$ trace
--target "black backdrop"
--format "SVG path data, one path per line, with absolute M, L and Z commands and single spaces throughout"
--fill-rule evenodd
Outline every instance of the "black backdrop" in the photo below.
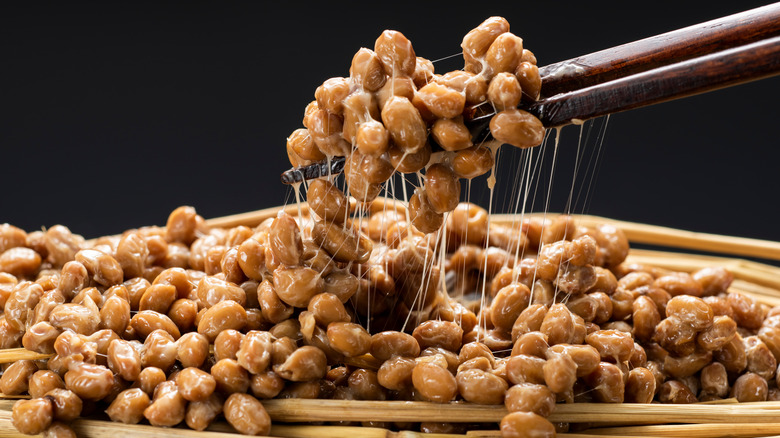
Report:
M 3 113 L 0 123 L 0 220 L 31 230 L 61 222 L 87 238 L 148 224 L 163 224 L 169 211 L 181 204 L 194 205 L 204 217 L 215 217 L 288 203 L 291 192 L 277 181 L 279 173 L 288 167 L 284 145 L 286 136 L 301 125 L 301 116 L 317 85 L 330 76 L 346 76 L 352 55 L 360 46 L 370 46 L 384 28 L 400 30 L 411 39 L 418 54 L 435 60 L 457 53 L 462 36 L 489 15 L 504 15 L 543 65 L 759 6 L 761 1 L 713 1 L 680 2 L 525 2 L 316 2 L 154 2 L 28 3 L 0 9 L 0 107 Z M 778 183 L 780 78 L 774 78 L 610 117 L 596 174 L 574 211 L 700 231 L 780 240 Z M 563 210 L 570 187 L 579 129 L 567 128 L 559 150 L 550 210 Z M 503 159 L 499 185 L 505 204 L 512 171 L 509 161 Z M 460 67 L 459 57 L 436 63 L 438 72 Z M 594 148 L 603 120 L 595 122 L 586 152 Z M 474 195 L 486 206 L 487 196 Z

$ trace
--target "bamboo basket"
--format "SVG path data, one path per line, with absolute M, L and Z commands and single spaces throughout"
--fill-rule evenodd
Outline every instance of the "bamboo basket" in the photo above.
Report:
M 554 422 L 577 423 L 582 432 L 558 434 L 563 438 L 612 437 L 659 437 L 680 436 L 704 438 L 731 437 L 780 436 L 780 402 L 737 403 L 733 398 L 712 403 L 681 405 L 659 404 L 613 404 L 591 403 L 559 404 L 549 419 Z M 337 437 L 400 438 L 499 437 L 499 430 L 474 430 L 464 435 L 448 434 L 427 434 L 409 431 L 396 432 L 376 427 L 323 426 L 310 424 L 335 421 L 354 421 L 498 423 L 507 412 L 503 406 L 489 406 L 458 402 L 443 405 L 424 402 L 282 399 L 262 401 L 273 421 L 272 436 L 285 437 Z M 706 234 L 591 216 L 575 215 L 576 220 L 583 225 L 602 223 L 615 225 L 623 230 L 631 243 L 671 248 L 667 251 L 631 249 L 627 262 L 644 264 L 665 269 L 690 272 L 706 266 L 723 266 L 731 271 L 736 279 L 729 290 L 744 293 L 772 306 L 780 304 L 780 267 L 733 257 L 720 257 L 677 252 L 673 249 L 742 256 L 778 261 L 780 257 L 780 242 Z M 146 425 L 127 425 L 100 419 L 83 418 L 71 424 L 79 437 L 98 438 L 127 436 L 154 437 L 163 435 L 199 438 L 236 436 L 234 430 L 224 421 L 215 423 L 202 432 L 181 428 L 164 429 Z M 207 220 L 212 227 L 254 226 L 284 210 L 293 215 L 307 214 L 306 204 L 277 207 Z M 11 424 L 11 410 L 16 397 L 0 395 L 0 437 L 22 437 Z M 20 349 L 0 350 L 0 364 L 22 359 L 43 359 L 49 356 Z M 516 224 L 518 217 L 510 215 L 491 215 L 491 222 L 507 225 Z

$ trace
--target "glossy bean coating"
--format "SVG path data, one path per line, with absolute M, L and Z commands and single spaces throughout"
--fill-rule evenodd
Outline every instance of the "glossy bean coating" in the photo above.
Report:
M 120 339 L 116 339 L 109 344 L 108 351 L 108 368 L 113 372 L 121 376 L 124 380 L 131 381 L 135 381 L 138 377 L 142 368 L 142 363 L 140 353 L 129 341 L 125 341 Z
M 714 362 L 702 368 L 700 375 L 701 388 L 702 392 L 720 397 L 725 397 L 728 395 L 729 385 L 728 375 L 725 367 L 720 362 Z
M 11 421 L 16 430 L 23 434 L 32 435 L 36 435 L 41 433 L 51 424 L 53 416 L 53 407 L 50 399 L 46 398 L 40 398 L 29 400 L 18 400 L 14 405 L 12 410 Z
M 768 385 L 767 380 L 757 374 L 748 372 L 738 377 L 734 383 L 731 392 L 731 396 L 736 398 L 740 402 L 763 401 L 767 401 L 768 391 Z
M 234 393 L 229 396 L 224 404 L 223 413 L 228 422 L 237 430 L 241 433 L 247 435 L 269 435 L 271 427 L 271 421 L 270 417 L 261 403 L 251 395 Z
M 271 357 L 273 350 L 273 342 L 275 339 L 269 332 L 253 330 L 248 332 L 241 340 L 240 346 L 236 353 L 236 358 L 239 364 L 252 374 L 257 374 L 266 370 L 271 363 Z
M 273 370 L 283 378 L 289 380 L 296 382 L 300 382 L 321 379 L 327 371 L 327 359 L 324 352 L 320 349 L 312 346 L 303 346 L 292 352 L 282 364 L 274 366 Z
M 155 391 L 155 396 L 151 403 L 143 412 L 144 417 L 154 426 L 171 427 L 181 423 L 184 419 L 186 412 L 186 402 L 174 381 L 166 381 L 159 385 Z
M 54 389 L 65 389 L 65 384 L 59 374 L 49 370 L 41 370 L 35 372 L 30 378 L 28 384 L 28 392 L 32 398 L 39 398 L 44 396 L 45 394 Z
M 205 430 L 211 423 L 222 411 L 224 402 L 222 397 L 215 393 L 205 400 L 192 402 L 188 403 L 185 415 L 185 421 L 188 427 L 194 430 Z
M 655 395 L 657 382 L 652 372 L 646 368 L 640 367 L 629 370 L 625 384 L 625 401 L 631 403 L 651 403 Z
M 54 419 L 66 422 L 71 421 L 79 417 L 82 411 L 83 404 L 82 399 L 73 392 L 67 389 L 55 388 L 46 393 L 45 397 L 50 399 L 52 402 Z
M 467 401 L 480 404 L 501 404 L 507 391 L 508 385 L 504 379 L 489 372 L 478 369 L 469 369 L 457 373 L 456 377 L 459 394 Z
M 510 387 L 507 391 L 504 403 L 509 412 L 532 412 L 543 417 L 548 417 L 553 411 L 555 407 L 555 395 L 550 389 L 543 385 L 528 383 L 521 383 Z
M 445 368 L 431 362 L 420 362 L 414 368 L 412 374 L 412 381 L 414 387 L 425 400 L 437 403 L 446 403 L 452 400 L 456 396 L 458 389 L 456 378 Z
M 214 377 L 207 372 L 194 367 L 187 367 L 180 371 L 176 376 L 176 383 L 183 398 L 191 402 L 203 401 L 209 398 L 216 389 L 216 381 Z
M 38 371 L 38 368 L 32 360 L 18 360 L 10 365 L 3 373 L 0 379 L 0 390 L 3 394 L 12 395 L 17 395 L 28 391 L 30 378 Z
M 394 331 L 387 331 L 373 334 L 371 344 L 371 353 L 377 360 L 385 361 L 393 357 L 398 356 L 412 358 L 419 356 L 421 349 L 419 344 L 416 338 L 406 333 Z
M 250 385 L 250 380 L 248 372 L 244 368 L 240 366 L 236 360 L 226 358 L 218 361 L 211 368 L 210 372 L 216 382 L 218 390 L 226 394 L 237 392 L 246 392 Z
M 113 373 L 107 368 L 100 365 L 83 363 L 73 367 L 65 374 L 64 379 L 67 388 L 83 399 L 90 400 L 98 400 L 103 398 L 109 394 L 114 383 Z
M 545 418 L 532 412 L 513 412 L 507 415 L 500 422 L 501 436 L 507 438 L 519 438 L 526 437 L 551 438 L 556 436 L 555 426 Z
M 109 406 L 106 412 L 112 421 L 128 424 L 138 424 L 144 417 L 144 411 L 149 405 L 152 402 L 146 392 L 138 388 L 133 388 L 122 391 Z
M 198 333 L 202 334 L 212 342 L 221 331 L 229 329 L 240 330 L 246 325 L 247 321 L 246 309 L 237 302 L 230 300 L 226 300 L 220 302 L 206 310 L 198 325 Z
M 331 347 L 340 353 L 347 357 L 355 357 L 365 354 L 370 350 L 371 346 L 372 337 L 361 325 L 347 322 L 332 322 L 327 327 L 327 337 Z

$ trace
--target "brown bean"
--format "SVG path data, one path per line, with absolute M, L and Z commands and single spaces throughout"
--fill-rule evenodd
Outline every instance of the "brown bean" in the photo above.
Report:
M 189 299 L 183 298 L 174 301 L 169 310 L 167 315 L 181 331 L 191 331 L 195 326 L 195 321 L 198 311 L 198 305 L 196 301 Z
M 226 281 L 218 276 L 206 276 L 198 283 L 197 292 L 198 298 L 202 304 L 202 306 L 211 307 L 224 300 L 231 300 L 242 306 L 246 304 L 246 292 L 234 283 Z
M 774 378 L 777 365 L 777 361 L 768 347 L 758 336 L 749 336 L 742 339 L 745 346 L 747 358 L 747 371 L 757 374 L 767 380 Z
M 585 377 L 586 382 L 593 390 L 594 399 L 600 402 L 611 403 L 623 403 L 625 391 L 623 373 L 617 365 L 605 362 L 601 362 L 594 372 Z
M 364 369 L 357 369 L 350 374 L 347 383 L 350 393 L 358 400 L 385 400 L 387 397 L 387 391 L 380 384 L 375 371 Z
M 435 116 L 439 118 L 453 118 L 461 115 L 465 106 L 465 94 L 438 83 L 436 82 L 431 82 L 419 89 L 415 97 L 420 99 L 427 109 Z
M 412 374 L 416 364 L 415 360 L 409 357 L 395 356 L 383 362 L 377 373 L 377 377 L 379 384 L 388 389 L 398 391 L 402 391 L 412 386 Z
M 552 345 L 562 343 L 570 343 L 574 330 L 574 322 L 571 313 L 565 305 L 559 303 L 552 306 L 547 312 L 538 330 L 547 335 L 549 344 Z
M 327 156 L 347 156 L 351 150 L 351 146 L 342 136 L 344 121 L 341 116 L 331 113 L 323 109 L 317 109 L 308 117 L 306 126 L 311 137 L 320 151 Z
M 194 367 L 186 367 L 176 375 L 176 383 L 183 398 L 191 402 L 204 401 L 208 399 L 216 389 L 216 381 L 212 375 L 204 371 Z
M 447 369 L 431 362 L 419 362 L 413 370 L 412 375 L 413 386 L 425 400 L 437 403 L 446 403 L 452 400 L 456 396 L 458 388 L 457 382 L 455 378 Z
M 492 149 L 482 146 L 473 146 L 464 149 L 458 150 L 455 155 L 452 161 L 452 166 L 455 173 L 459 178 L 472 179 L 486 173 L 493 168 L 495 162 Z
M 652 337 L 656 327 L 661 320 L 660 315 L 656 306 L 651 299 L 645 296 L 640 296 L 635 299 L 632 306 L 633 308 L 634 336 L 639 340 L 647 341 Z
M 38 371 L 38 368 L 32 360 L 18 360 L 10 365 L 2 374 L 0 378 L 0 390 L 3 394 L 12 395 L 17 395 L 28 391 L 30 378 Z
M 185 422 L 191 429 L 200 431 L 206 429 L 211 423 L 223 410 L 223 398 L 219 395 L 215 393 L 205 400 L 201 401 L 196 401 L 188 403 L 185 415 Z
M 417 339 L 411 335 L 401 332 L 389 331 L 373 334 L 371 344 L 371 353 L 377 360 L 385 361 L 397 356 L 412 358 L 419 356 L 421 349 Z
M 373 247 L 371 240 L 356 228 L 345 228 L 337 226 L 332 226 L 316 221 L 311 231 L 313 240 L 330 254 L 334 260 L 342 262 L 354 262 L 363 263 L 367 262 Z M 274 273 L 274 279 L 279 271 L 277 269 Z M 306 307 L 304 305 L 295 307 Z
M 685 323 L 691 325 L 697 332 L 710 326 L 713 320 L 713 312 L 709 305 L 700 298 L 688 295 L 679 295 L 674 297 L 666 304 L 666 313 L 667 317 L 673 316 L 678 318 Z
M 6 301 L 4 308 L 4 313 L 7 323 L 17 330 L 24 330 L 27 320 L 33 317 L 35 307 L 44 295 L 44 290 L 39 284 L 26 281 L 22 281 L 14 287 Z
M 701 388 L 702 392 L 714 395 L 720 397 L 725 397 L 728 395 L 729 387 L 728 375 L 725 367 L 720 362 L 714 362 L 702 368 L 700 375 Z
M 206 360 L 209 354 L 209 340 L 203 335 L 194 332 L 190 332 L 184 334 L 177 342 L 176 353 L 176 357 L 183 367 L 200 367 Z
M 72 367 L 65 375 L 64 380 L 67 388 L 83 399 L 90 400 L 99 400 L 108 395 L 111 390 L 114 383 L 113 373 L 107 368 L 103 366 L 94 364 L 83 363 Z
M 733 274 L 724 268 L 722 267 L 708 267 L 699 270 L 691 274 L 691 276 L 702 288 L 702 292 L 703 296 L 710 296 L 725 293 L 732 282 L 734 278 Z
M 142 370 L 134 384 L 150 396 L 153 394 L 158 385 L 166 380 L 166 375 L 164 371 L 156 367 L 150 366 L 142 369 Z
M 506 376 L 510 383 L 517 384 L 526 382 L 538 384 L 545 384 L 544 367 L 547 361 L 543 358 L 523 354 L 519 354 L 510 357 L 506 362 Z
M 110 286 L 122 283 L 124 276 L 121 266 L 113 256 L 100 251 L 92 249 L 84 249 L 75 254 L 75 260 L 83 264 L 94 281 L 103 286 Z
M 246 392 L 250 385 L 250 380 L 248 372 L 234 359 L 221 359 L 212 366 L 210 373 L 215 379 L 218 390 L 226 394 L 237 392 Z
M 456 377 L 459 393 L 465 400 L 473 403 L 484 404 L 499 404 L 503 403 L 508 386 L 505 380 L 489 372 L 477 369 L 470 369 L 459 372 Z
M 739 326 L 753 330 L 760 328 L 763 320 L 763 314 L 758 303 L 754 300 L 746 295 L 738 293 L 729 293 L 727 296 L 727 300 L 731 307 L 734 313 L 734 319 Z
M 64 389 L 65 385 L 63 380 L 58 373 L 48 370 L 38 370 L 30 378 L 28 382 L 28 392 L 32 398 L 39 398 L 44 396 L 45 394 L 54 389 Z
M 144 416 L 149 422 L 153 426 L 171 427 L 181 423 L 184 419 L 186 412 L 186 402 L 174 381 L 167 381 L 160 384 L 155 391 L 155 396 L 152 402 L 143 412 Z
M 385 70 L 385 73 L 391 76 L 411 76 L 414 72 L 416 65 L 416 56 L 411 43 L 401 32 L 390 30 L 384 30 L 375 42 L 374 50 L 381 60 Z
M 490 46 L 485 55 L 485 62 L 493 74 L 498 74 L 502 72 L 513 73 L 521 60 L 523 52 L 523 43 L 522 39 L 509 32 L 506 32 L 499 35 Z
M 549 358 L 545 363 L 543 367 L 544 381 L 553 392 L 559 393 L 563 393 L 572 389 L 577 377 L 577 363 L 567 354 L 556 354 Z
M 40 255 L 32 249 L 24 247 L 15 247 L 6 250 L 0 254 L 0 271 L 19 277 L 27 277 L 36 273 L 40 266 L 42 260 Z
M 656 381 L 652 372 L 646 368 L 640 367 L 629 370 L 625 385 L 625 401 L 631 403 L 651 403 L 654 397 L 656 389 Z
M 138 336 L 143 339 L 155 330 L 162 330 L 168 333 L 175 339 L 181 335 L 179 329 L 167 315 L 151 310 L 143 310 L 135 314 L 130 321 L 130 325 L 135 331 Z
M 142 365 L 140 352 L 128 341 L 117 339 L 110 343 L 108 350 L 108 368 L 113 372 L 121 376 L 124 380 L 131 381 L 135 381 L 138 377 L 141 371 Z
M 724 345 L 721 349 L 717 350 L 713 353 L 713 358 L 724 365 L 727 371 L 734 373 L 740 373 L 747 367 L 747 355 L 742 337 L 738 333 L 733 336 L 729 342 Z
M 269 435 L 271 428 L 271 419 L 262 404 L 256 399 L 250 395 L 236 393 L 229 396 L 225 402 L 223 409 L 224 416 L 231 425 L 239 432 L 246 435 Z
M 501 436 L 507 438 L 518 438 L 530 436 L 541 438 L 551 438 L 556 436 L 555 426 L 543 417 L 531 412 L 513 412 L 507 415 L 500 422 Z
M 419 188 L 417 188 L 409 201 L 409 207 L 412 224 L 421 232 L 426 234 L 435 232 L 440 228 L 443 222 L 443 214 L 436 212 L 433 207 L 426 191 Z
M 603 358 L 612 360 L 618 363 L 626 361 L 629 359 L 632 353 L 634 343 L 631 334 L 615 330 L 600 330 L 586 336 L 586 342 L 590 345 L 597 349 Z
M 240 347 L 236 353 L 236 358 L 239 364 L 252 374 L 257 374 L 266 370 L 271 363 L 272 348 L 274 337 L 268 332 L 254 330 L 249 332 L 241 339 Z
M 350 69 L 350 77 L 355 84 L 367 91 L 376 91 L 384 85 L 387 79 L 382 62 L 376 52 L 366 48 L 361 48 L 353 57 Z
M 274 372 L 269 370 L 252 376 L 251 387 L 252 392 L 255 397 L 263 399 L 270 399 L 276 397 L 281 392 L 285 385 L 284 380 Z
M 531 304 L 521 312 L 512 327 L 512 339 L 516 341 L 520 336 L 526 333 L 540 330 L 548 312 L 547 306 L 540 304 Z M 546 332 L 544 336 L 548 336 Z
M 281 210 L 272 223 L 270 230 L 270 247 L 276 257 L 284 264 L 288 266 L 296 266 L 300 264 L 303 251 L 303 245 L 298 225 L 294 218 Z
M 349 95 L 350 91 L 349 81 L 342 77 L 335 77 L 325 80 L 315 91 L 315 98 L 318 104 L 319 108 L 324 109 L 334 114 L 341 114 L 343 111 L 342 101 Z
M 427 129 L 426 125 L 417 109 L 407 98 L 399 96 L 393 96 L 384 104 L 381 114 L 381 119 L 395 144 L 403 151 L 407 153 L 415 153 L 425 146 L 427 138 Z
M 458 205 L 460 194 L 460 182 L 450 166 L 440 163 L 435 163 L 428 167 L 426 171 L 424 183 L 426 193 L 431 206 L 436 213 L 443 213 L 451 211 Z
M 507 20 L 502 17 L 490 17 L 483 22 L 464 36 L 461 46 L 463 50 L 464 59 L 466 62 L 466 70 L 469 71 L 479 64 L 477 60 L 482 58 L 488 51 L 490 47 L 499 35 L 509 31 L 509 24 Z M 476 74 L 482 69 L 478 68 Z
M 36 435 L 41 433 L 51 424 L 53 416 L 53 408 L 51 400 L 47 398 L 40 398 L 29 400 L 18 400 L 14 405 L 12 410 L 11 421 L 16 430 L 23 434 L 32 435 Z
M 61 330 L 53 326 L 44 320 L 29 327 L 22 337 L 22 345 L 28 350 L 34 351 L 45 354 L 50 354 L 54 352 L 54 343 L 61 332 Z M 4 348 L 8 348 L 11 346 L 6 346 Z
M 141 349 L 141 359 L 144 367 L 152 366 L 167 371 L 173 366 L 176 360 L 177 350 L 177 345 L 172 336 L 167 332 L 163 330 L 154 330 L 147 336 Z
M 429 162 L 432 153 L 432 149 L 430 143 L 426 143 L 415 152 L 406 152 L 400 147 L 394 144 L 390 145 L 387 152 L 388 157 L 395 170 L 402 173 L 414 173 L 419 171 L 425 167 Z
M 514 72 L 520 84 L 523 94 L 523 101 L 536 101 L 539 97 L 541 89 L 541 78 L 537 66 L 529 62 L 520 62 Z
M 738 377 L 734 383 L 731 392 L 731 396 L 736 398 L 740 402 L 766 401 L 768 394 L 768 385 L 767 380 L 757 374 L 748 372 Z
M 488 90 L 488 99 L 497 111 L 502 111 L 510 109 L 515 109 L 520 103 L 522 96 L 522 91 L 521 86 L 515 74 L 502 72 L 496 75 L 490 82 Z
M 555 407 L 555 396 L 550 389 L 543 385 L 528 383 L 520 383 L 509 388 L 506 393 L 506 397 L 504 403 L 509 412 L 532 412 L 543 417 L 548 417 L 553 411 Z
M 680 357 L 671 355 L 667 356 L 663 361 L 664 371 L 668 374 L 679 379 L 693 375 L 712 361 L 712 352 L 708 351 L 704 352 L 696 352 Z
M 333 322 L 327 325 L 327 337 L 331 347 L 340 353 L 347 357 L 355 357 L 365 354 L 370 350 L 372 337 L 361 325 L 348 322 Z
M 296 382 L 310 381 L 320 379 L 324 376 L 327 370 L 327 359 L 324 352 L 320 349 L 312 346 L 303 346 L 292 352 L 281 365 L 274 365 L 273 370 L 283 378 L 289 380 Z
M 472 140 L 470 132 L 464 123 L 461 116 L 449 119 L 437 119 L 432 125 L 431 132 L 436 143 L 441 146 L 444 150 L 451 151 L 459 151 L 473 146 Z
M 47 260 L 56 267 L 62 266 L 68 262 L 74 260 L 75 255 L 79 250 L 84 241 L 83 237 L 73 234 L 67 227 L 60 225 L 56 225 L 46 230 L 44 238 L 44 244 L 48 253 Z
M 111 420 L 115 422 L 119 422 L 127 424 L 138 424 L 144 417 L 144 410 L 148 407 L 151 402 L 147 393 L 138 388 L 133 388 L 122 391 L 111 403 L 106 412 Z
M 458 352 L 462 344 L 463 332 L 462 328 L 456 323 L 447 321 L 436 321 L 430 320 L 422 323 L 415 328 L 413 332 L 413 336 L 417 341 L 421 349 L 432 347 L 440 347 L 453 352 Z
M 520 148 L 528 148 L 541 144 L 544 138 L 545 133 L 545 129 L 540 120 L 528 112 L 514 108 L 511 108 L 501 111 L 491 118 L 490 125 L 490 129 L 492 134 L 497 141 L 511 145 Z
M 227 329 L 241 330 L 247 324 L 247 317 L 246 310 L 237 302 L 229 300 L 219 302 L 205 311 L 198 324 L 198 333 L 204 335 L 212 342 L 220 332 Z

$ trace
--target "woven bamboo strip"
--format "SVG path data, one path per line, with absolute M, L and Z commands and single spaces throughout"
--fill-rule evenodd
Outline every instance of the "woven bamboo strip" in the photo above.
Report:
M 424 421 L 443 422 L 498 423 L 508 411 L 502 406 L 477 405 L 466 403 L 441 404 L 422 402 L 288 399 L 263 400 L 265 407 L 274 422 L 363 421 L 417 422 Z M 549 419 L 554 422 L 586 423 L 605 422 L 616 424 L 659 423 L 685 423 L 690 424 L 713 423 L 775 423 L 780 413 L 780 403 L 766 402 L 761 403 L 703 404 L 674 405 L 668 404 L 613 404 L 591 403 L 559 404 Z M 14 400 L 0 401 L 0 410 L 11 410 Z
M 780 423 L 765 423 L 751 424 L 749 428 L 740 423 L 724 423 L 720 424 L 689 424 L 634 426 L 588 429 L 587 433 L 599 436 L 622 436 L 626 434 L 649 437 L 679 437 L 683 436 L 687 438 L 756 437 L 776 435 L 780 435 Z
M 12 348 L 10 349 L 0 349 L 0 364 L 14 362 L 18 360 L 42 360 L 50 358 L 53 354 L 43 354 L 27 350 L 23 348 Z

